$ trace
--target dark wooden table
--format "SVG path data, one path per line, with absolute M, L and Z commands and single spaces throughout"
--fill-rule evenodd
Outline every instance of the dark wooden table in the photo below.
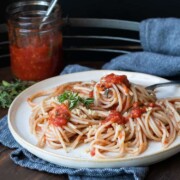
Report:
M 67 175 L 55 175 L 28 169 L 19 166 L 14 164 L 11 160 L 9 156 L 12 150 L 0 144 L 0 179 L 7 180 L 11 179 L 18 180 L 45 180 L 43 179 L 53 180 L 58 179 L 63 180 L 68 179 Z M 147 180 L 176 180 L 180 179 L 180 154 L 178 154 L 168 159 L 150 166 L 150 169 L 146 177 Z M 10 68 L 6 67 L 8 68 L 0 68 L 0 81 L 3 80 L 10 80 L 12 79 L 12 75 L 10 71 Z M 0 118 L 7 114 L 8 109 L 0 109 Z

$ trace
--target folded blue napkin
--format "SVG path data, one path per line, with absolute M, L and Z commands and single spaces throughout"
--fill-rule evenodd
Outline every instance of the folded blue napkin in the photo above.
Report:
M 146 51 L 152 52 L 156 53 L 169 55 L 174 56 L 180 56 L 180 19 L 178 18 L 155 18 L 153 19 L 149 19 L 145 20 L 140 23 L 140 38 L 142 46 L 145 52 Z
M 125 55 L 119 56 L 113 59 L 109 62 L 105 64 L 102 68 L 103 69 L 121 70 L 128 71 L 138 72 L 151 74 L 154 75 L 163 77 L 170 78 L 175 76 L 180 78 L 180 56 L 174 56 L 166 55 L 142 51 L 144 52 L 140 52 L 130 53 Z
M 125 55 L 119 56 L 113 59 L 108 63 L 106 63 L 101 69 L 107 69 L 122 70 L 140 72 L 170 78 L 175 77 L 180 79 L 180 19 L 174 18 L 157 18 L 155 19 L 149 19 L 145 20 L 140 23 L 140 38 L 142 47 L 144 51 L 140 52 L 130 53 Z

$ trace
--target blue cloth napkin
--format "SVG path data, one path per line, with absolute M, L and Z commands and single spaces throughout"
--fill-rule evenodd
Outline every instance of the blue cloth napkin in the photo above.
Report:
M 140 23 L 140 38 L 142 46 L 145 52 L 146 51 L 152 52 L 156 53 L 169 55 L 174 56 L 180 56 L 180 19 L 176 18 L 152 18 L 154 19 L 149 19 L 145 20 Z M 162 59 L 163 61 L 163 56 Z
M 180 78 L 180 19 L 174 18 L 156 18 L 154 19 L 149 19 L 145 20 L 140 23 L 140 37 L 142 48 L 143 46 L 144 51 L 140 52 L 130 53 L 125 55 L 119 56 L 113 59 L 108 63 L 106 63 L 101 69 L 107 69 L 122 70 L 139 72 L 146 73 L 163 77 L 169 78 L 176 77 L 176 79 Z
M 180 78 L 180 57 L 176 56 L 172 56 L 142 51 L 144 52 L 140 52 L 130 53 L 125 55 L 119 56 L 113 59 L 109 62 L 105 64 L 102 68 L 103 69 L 121 70 L 138 72 L 151 74 L 154 75 L 163 77 L 170 78 L 175 76 Z

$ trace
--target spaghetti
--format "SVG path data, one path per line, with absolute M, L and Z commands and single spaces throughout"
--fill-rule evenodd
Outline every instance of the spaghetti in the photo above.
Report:
M 154 141 L 161 142 L 164 148 L 168 147 L 175 139 L 180 130 L 180 98 L 162 99 L 157 100 L 154 92 L 147 90 L 142 86 L 136 84 L 130 83 L 125 75 L 121 75 L 109 74 L 109 75 L 102 77 L 99 82 L 73 82 L 62 85 L 54 89 L 47 91 L 40 91 L 28 98 L 28 102 L 32 109 L 32 113 L 30 117 L 30 125 L 32 134 L 36 136 L 38 141 L 37 145 L 42 148 L 45 146 L 56 149 L 62 148 L 66 151 L 73 149 L 84 143 L 89 143 L 90 155 L 99 158 L 113 158 L 123 157 L 129 155 L 139 155 L 147 149 L 149 141 Z M 35 98 L 46 96 L 40 103 L 35 103 Z

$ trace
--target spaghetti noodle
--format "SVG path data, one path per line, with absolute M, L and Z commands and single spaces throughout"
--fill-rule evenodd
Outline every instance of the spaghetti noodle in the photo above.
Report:
M 73 149 L 84 143 L 89 143 L 90 155 L 99 158 L 123 157 L 129 155 L 139 155 L 147 149 L 149 141 L 154 141 L 161 142 L 164 148 L 168 147 L 175 139 L 180 130 L 180 98 L 162 99 L 157 100 L 154 92 L 147 90 L 142 86 L 136 84 L 130 83 L 125 75 L 121 75 L 109 74 L 109 75 L 102 77 L 99 82 L 75 82 L 64 84 L 54 89 L 47 91 L 40 91 L 28 98 L 28 102 L 32 109 L 32 113 L 30 117 L 30 122 L 31 132 L 36 136 L 38 141 L 37 145 L 42 148 L 45 146 L 56 149 L 62 148 L 66 151 Z M 35 98 L 46 96 L 40 103 L 35 103 Z

